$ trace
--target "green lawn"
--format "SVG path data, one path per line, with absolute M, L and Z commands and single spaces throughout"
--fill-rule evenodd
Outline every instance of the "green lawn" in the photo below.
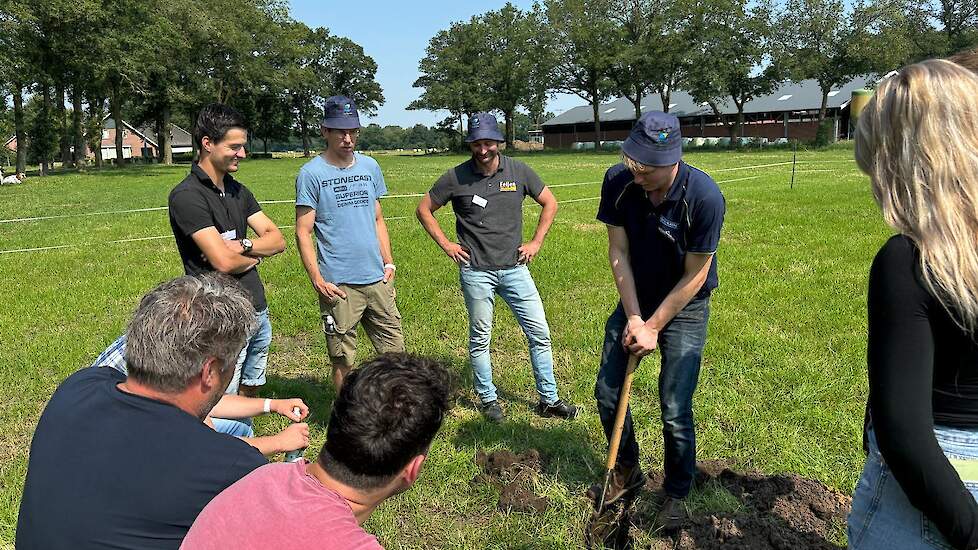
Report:
M 713 296 L 709 338 L 695 404 L 700 458 L 727 459 L 741 469 L 797 472 L 850 492 L 862 467 L 861 430 L 865 396 L 865 286 L 871 258 L 889 234 L 873 202 L 867 179 L 854 167 L 851 150 L 842 149 L 800 153 L 794 189 L 789 189 L 791 151 L 690 153 L 685 159 L 714 176 L 727 198 L 727 214 L 719 251 L 720 287 Z M 366 525 L 389 548 L 578 548 L 589 509 L 583 491 L 603 473 L 605 442 L 591 396 L 605 320 L 617 301 L 607 262 L 605 228 L 594 219 L 602 174 L 618 158 L 610 153 L 524 156 L 563 203 L 548 239 L 531 269 L 543 297 L 552 331 L 560 395 L 585 407 L 585 415 L 572 422 L 538 418 L 530 411 L 536 399 L 524 336 L 500 300 L 493 340 L 494 375 L 509 417 L 502 426 L 487 425 L 472 406 L 471 377 L 466 368 L 466 317 L 455 268 L 413 218 L 417 196 L 384 199 L 397 266 L 398 297 L 409 350 L 442 358 L 458 373 L 463 390 L 432 448 L 422 478 L 413 490 L 387 502 Z M 90 361 L 122 331 L 139 297 L 154 285 L 183 272 L 164 209 L 167 194 L 189 167 L 143 167 L 30 179 L 25 185 L 0 188 L 0 220 L 64 215 L 55 219 L 0 222 L 0 251 L 53 247 L 45 250 L 0 253 L 0 404 L 0 545 L 12 543 L 32 431 L 45 403 L 61 380 Z M 286 252 L 262 264 L 274 331 L 267 396 L 302 396 L 314 410 L 312 452 L 319 449 L 333 396 L 315 297 L 304 272 L 289 227 Z M 476 450 L 524 449 L 537 448 L 549 459 L 535 489 L 552 502 L 542 515 L 498 512 L 495 488 L 477 481 Z M 244 162 L 239 174 L 280 227 L 294 224 L 294 180 L 302 158 Z M 444 170 L 463 160 L 462 156 L 379 156 L 391 196 L 423 193 Z M 662 453 L 654 362 L 648 360 L 636 375 L 632 404 L 646 468 L 660 467 Z M 539 209 L 529 200 L 524 208 L 526 232 L 532 232 Z M 280 419 L 262 418 L 257 430 L 268 434 L 281 426 Z M 447 233 L 454 234 L 450 207 L 437 213 Z M 365 338 L 361 340 L 361 358 L 372 352 Z

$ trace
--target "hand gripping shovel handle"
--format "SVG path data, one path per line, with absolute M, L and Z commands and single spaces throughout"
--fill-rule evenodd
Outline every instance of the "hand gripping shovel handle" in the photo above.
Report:
M 625 417 L 627 412 L 630 393 L 634 372 L 637 367 L 639 358 L 630 353 L 626 369 L 626 375 L 621 390 L 617 407 L 615 420 L 611 437 L 606 465 L 606 472 L 602 490 L 597 506 L 598 514 L 602 511 L 612 472 L 616 465 L 621 439 Z

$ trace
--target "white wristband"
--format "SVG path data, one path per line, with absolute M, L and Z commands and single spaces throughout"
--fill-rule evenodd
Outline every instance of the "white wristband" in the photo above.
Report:
M 263 412 L 268 414 L 271 410 L 271 399 L 267 398 L 264 401 L 263 408 Z
M 391 263 L 386 263 L 385 265 L 384 263 L 383 269 L 385 270 L 389 269 L 393 271 L 396 271 L 396 267 L 395 264 Z

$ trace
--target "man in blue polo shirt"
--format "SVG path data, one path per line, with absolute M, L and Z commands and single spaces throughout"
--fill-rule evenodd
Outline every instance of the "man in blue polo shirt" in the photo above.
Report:
M 597 219 L 608 225 L 609 258 L 620 301 L 606 323 L 601 364 L 594 393 L 605 432 L 610 439 L 629 353 L 642 357 L 658 349 L 661 354 L 659 389 L 664 442 L 664 498 L 658 517 L 659 525 L 674 525 L 687 514 L 683 500 L 690 491 L 695 471 L 695 440 L 692 398 L 697 382 L 706 337 L 710 292 L 719 285 L 715 257 L 725 210 L 725 200 L 715 182 L 707 174 L 683 162 L 679 121 L 674 115 L 649 111 L 638 120 L 622 147 L 623 161 L 606 171 Z M 629 412 L 625 422 L 617 464 L 606 499 L 606 504 L 636 492 L 646 480 L 639 466 L 639 450 Z
M 302 167 L 296 181 L 296 238 L 301 260 L 318 297 L 324 333 L 331 362 L 334 387 L 339 391 L 345 376 L 355 365 L 357 325 L 362 324 L 377 353 L 404 351 L 401 316 L 395 302 L 394 276 L 395 272 L 389 236 L 379 200 L 388 191 L 379 164 L 372 158 L 355 152 L 360 125 L 354 100 L 343 96 L 334 96 L 327 99 L 321 130 L 326 149 Z

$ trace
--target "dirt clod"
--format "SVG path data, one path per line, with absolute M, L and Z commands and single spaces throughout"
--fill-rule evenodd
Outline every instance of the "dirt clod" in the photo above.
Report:
M 837 549 L 841 547 L 831 540 L 834 531 L 844 523 L 851 506 L 851 498 L 818 482 L 793 474 L 766 475 L 754 472 L 738 473 L 730 469 L 722 461 L 699 463 L 695 483 L 699 491 L 717 491 L 720 486 L 736 499 L 737 504 L 726 503 L 726 509 L 710 510 L 709 500 L 694 506 L 691 516 L 676 530 L 667 533 L 655 530 L 654 524 L 656 505 L 652 504 L 661 494 L 662 472 L 651 472 L 646 494 L 641 495 L 624 520 L 629 522 L 632 536 L 657 537 L 648 543 L 654 548 L 669 546 L 685 550 L 722 549 Z
M 496 487 L 500 494 L 498 504 L 499 510 L 533 513 L 544 512 L 549 506 L 547 499 L 536 494 L 533 490 L 537 477 L 542 470 L 543 462 L 540 453 L 535 448 L 522 453 L 514 453 L 508 450 L 501 450 L 486 454 L 483 450 L 477 453 L 475 461 L 484 471 L 472 481 L 477 482 L 486 482 Z

